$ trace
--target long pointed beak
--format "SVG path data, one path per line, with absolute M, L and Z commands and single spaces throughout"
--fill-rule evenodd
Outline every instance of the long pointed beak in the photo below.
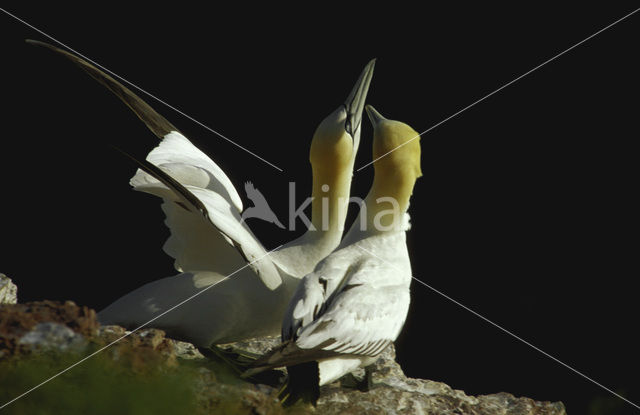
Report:
M 366 108 L 367 113 L 371 123 L 374 128 L 381 122 L 387 119 L 379 113 L 372 105 L 367 105 Z
M 372 59 L 365 67 L 353 89 L 347 98 L 344 104 L 347 114 L 347 119 L 345 123 L 345 129 L 351 136 L 355 138 L 355 134 L 359 130 L 362 119 L 362 114 L 364 107 L 367 94 L 373 74 L 376 59 Z

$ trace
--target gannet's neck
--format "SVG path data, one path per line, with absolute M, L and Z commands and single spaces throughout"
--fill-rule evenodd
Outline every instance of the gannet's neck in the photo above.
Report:
M 349 199 L 353 162 L 345 168 L 337 168 L 333 166 L 313 164 L 313 170 L 312 205 L 311 226 L 303 235 L 271 254 L 275 262 L 284 270 L 290 274 L 299 278 L 313 271 L 316 264 L 334 250 L 340 243 L 344 228 Z
M 332 165 L 324 164 L 313 166 L 312 205 L 311 221 L 312 227 L 307 231 L 308 237 L 335 246 L 339 243 L 343 233 L 349 200 L 352 174 L 353 162 L 339 169 Z
M 369 105 L 367 110 L 374 126 L 374 137 L 373 150 L 374 180 L 372 186 L 358 217 L 340 245 L 341 248 L 369 236 L 390 232 L 405 231 L 405 214 L 408 208 L 411 195 L 416 181 L 422 174 L 420 167 L 420 153 L 419 134 L 408 125 L 395 121 L 385 119 Z
M 373 230 L 377 233 L 388 231 L 399 230 L 402 225 L 404 213 L 408 210 L 409 202 L 416 179 L 415 175 L 405 171 L 387 169 L 377 165 L 375 167 L 375 175 L 372 187 L 369 193 L 365 199 L 367 228 Z
M 313 175 L 311 207 L 311 219 L 309 228 L 302 236 L 291 242 L 272 254 L 276 262 L 284 269 L 292 275 L 301 277 L 312 271 L 316 264 L 330 253 L 339 245 L 343 232 L 349 200 L 350 187 L 355 155 L 354 140 L 344 132 L 342 125 L 332 134 L 327 134 L 321 125 L 313 138 L 310 154 Z
M 342 106 L 325 119 L 316 130 L 310 149 L 309 157 L 312 168 L 312 203 L 311 226 L 304 236 L 304 240 L 316 247 L 321 259 L 333 250 L 340 242 L 343 233 L 348 205 L 352 174 L 359 140 L 359 129 L 355 132 L 353 137 L 346 132 L 344 125 L 347 114 Z
M 405 172 L 386 169 L 376 166 L 376 170 L 373 184 L 356 219 L 339 247 L 344 247 L 370 236 L 393 232 L 404 231 L 404 216 L 408 209 L 411 195 L 416 179 L 415 175 Z

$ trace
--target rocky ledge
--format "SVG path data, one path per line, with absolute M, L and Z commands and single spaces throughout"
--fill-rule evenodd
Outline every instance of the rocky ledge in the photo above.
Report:
M 229 368 L 204 357 L 193 345 L 166 338 L 161 330 L 144 329 L 131 333 L 118 326 L 99 327 L 93 310 L 67 302 L 42 301 L 22 304 L 0 304 L 0 405 L 93 352 L 92 357 L 58 378 L 7 407 L 7 413 L 29 413 L 32 408 L 55 407 L 54 413 L 172 413 L 277 414 L 292 413 L 351 414 L 526 415 L 566 415 L 562 402 L 540 402 L 506 393 L 477 396 L 470 396 L 443 383 L 427 380 L 407 378 L 396 361 L 393 347 L 388 348 L 375 364 L 374 388 L 367 393 L 348 386 L 347 380 L 322 387 L 318 407 L 295 406 L 285 410 L 278 403 L 276 395 L 283 376 L 275 372 L 268 384 L 242 382 Z M 278 342 L 275 337 L 234 344 L 239 349 L 262 353 Z

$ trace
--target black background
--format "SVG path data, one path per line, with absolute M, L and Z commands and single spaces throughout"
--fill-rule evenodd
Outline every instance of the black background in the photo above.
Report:
M 637 275 L 637 109 L 640 90 L 638 52 L 640 14 L 629 18 L 422 136 L 424 177 L 417 182 L 410 210 L 413 226 L 408 236 L 415 276 L 611 389 L 639 403 L 636 279 Z M 198 9 L 182 5 L 144 9 L 48 6 L 9 9 L 21 18 L 285 170 L 274 169 L 144 94 L 139 94 L 217 162 L 238 188 L 249 179 L 264 193 L 281 220 L 287 217 L 288 182 L 295 181 L 300 199 L 310 193 L 309 143 L 317 123 L 343 101 L 364 65 L 372 57 L 379 58 L 368 99 L 385 116 L 407 122 L 420 133 L 632 11 L 632 6 L 580 7 L 471 7 L 405 9 L 370 5 L 353 14 L 342 8 L 258 9 L 247 4 L 238 10 Z M 131 191 L 127 183 L 136 168 L 110 146 L 116 146 L 142 158 L 158 142 L 118 99 L 62 58 L 24 43 L 24 38 L 49 39 L 0 12 L 2 91 L 0 269 L 18 283 L 20 300 L 68 299 L 99 309 L 142 283 L 174 274 L 171 259 L 160 250 L 167 234 L 157 199 Z M 505 391 L 539 400 L 563 400 L 570 413 L 596 413 L 596 408 L 608 407 L 607 413 L 634 413 L 635 408 L 420 284 L 413 283 L 410 316 L 398 343 L 398 358 L 408 375 L 442 381 L 473 395 Z M 269 249 L 302 234 L 302 222 L 293 233 L 253 219 L 249 224 Z M 364 196 L 372 180 L 371 166 L 354 175 L 353 195 Z M 365 123 L 356 167 L 370 162 L 371 128 Z

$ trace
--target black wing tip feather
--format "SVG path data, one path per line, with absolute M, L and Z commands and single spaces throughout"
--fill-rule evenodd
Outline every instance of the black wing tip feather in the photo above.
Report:
M 53 46 L 44 42 L 32 39 L 25 39 L 25 42 L 28 44 L 36 45 L 40 46 L 49 47 L 47 48 L 53 47 Z
M 155 111 L 151 106 L 130 90 L 112 77 L 86 60 L 72 53 L 45 42 L 31 39 L 25 39 L 26 43 L 31 45 L 44 47 L 65 57 L 71 61 L 114 94 L 133 111 L 136 115 L 157 137 L 162 138 L 173 131 L 178 131 L 171 123 Z
M 121 149 L 117 147 L 112 146 L 117 150 L 135 163 L 144 171 L 158 180 L 177 194 L 181 196 L 207 219 L 208 219 L 208 212 L 204 204 L 196 196 L 180 183 L 168 174 L 155 165 L 146 160 L 140 160 Z

